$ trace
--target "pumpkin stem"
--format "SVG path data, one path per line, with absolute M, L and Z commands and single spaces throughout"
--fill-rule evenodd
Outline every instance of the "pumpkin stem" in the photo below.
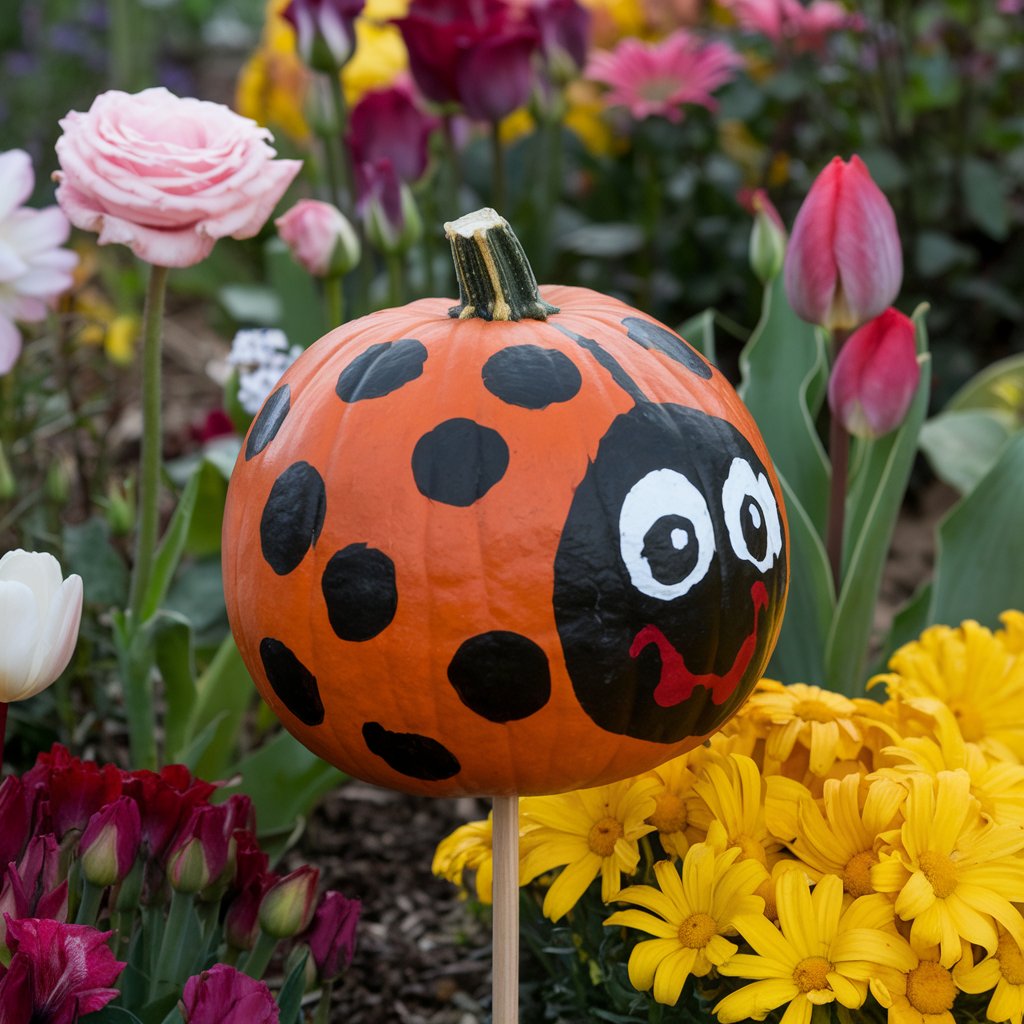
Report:
M 449 316 L 460 319 L 477 318 L 500 321 L 528 319 L 545 320 L 559 309 L 540 298 L 536 279 L 522 246 L 506 220 L 491 208 L 484 208 L 445 224 L 445 233 L 450 243 L 460 290 L 460 304 L 449 309 Z

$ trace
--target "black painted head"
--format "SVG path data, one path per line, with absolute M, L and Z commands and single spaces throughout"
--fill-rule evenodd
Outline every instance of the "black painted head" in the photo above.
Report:
M 780 512 L 764 465 L 741 433 L 727 421 L 686 406 L 643 402 L 614 420 L 573 499 L 555 561 L 554 610 L 568 672 L 579 704 L 596 723 L 611 732 L 663 744 L 711 732 L 729 718 L 763 669 L 770 639 L 783 612 L 787 567 Z

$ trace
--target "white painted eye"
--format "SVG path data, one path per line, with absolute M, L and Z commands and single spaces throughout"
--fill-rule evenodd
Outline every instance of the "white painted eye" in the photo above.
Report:
M 649 473 L 636 483 L 626 495 L 619 516 L 620 552 L 633 586 L 648 596 L 667 601 L 683 596 L 707 574 L 715 549 L 714 530 L 706 501 L 698 489 L 681 473 L 668 469 L 659 469 Z
M 763 573 L 772 567 L 782 548 L 782 531 L 777 503 L 766 475 L 762 472 L 756 475 L 748 462 L 740 458 L 734 458 L 722 492 L 724 520 L 733 550 L 737 557 L 753 564 Z

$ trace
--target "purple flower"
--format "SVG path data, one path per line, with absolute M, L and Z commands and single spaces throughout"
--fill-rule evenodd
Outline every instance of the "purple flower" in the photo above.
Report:
M 87 926 L 61 923 L 46 919 L 15 920 L 6 914 L 7 944 L 11 954 L 10 965 L 0 979 L 0 1024 L 75 1024 L 81 1016 L 101 1009 L 120 994 L 112 986 L 126 964 L 116 960 L 106 943 L 111 932 L 102 932 Z
M 415 102 L 411 89 L 403 85 L 397 85 L 384 89 L 368 91 L 351 111 L 347 140 L 355 164 L 373 163 L 381 159 L 388 159 L 400 179 L 410 185 L 421 178 L 427 166 L 429 137 L 439 124 L 437 118 L 424 112 Z
M 362 12 L 366 0 L 292 0 L 282 13 L 296 30 L 298 51 L 305 63 L 313 69 L 327 73 L 336 73 L 351 57 L 355 48 L 355 20 Z
M 26 790 L 18 776 L 11 775 L 6 777 L 0 784 L 0 870 L 20 856 L 28 837 L 30 816 Z
M 351 961 L 355 952 L 356 933 L 361 911 L 361 902 L 357 899 L 349 899 L 337 891 L 328 891 L 323 897 L 305 937 L 321 980 L 327 981 L 337 978 Z
M 539 36 L 541 51 L 548 66 L 559 80 L 567 80 L 582 68 L 586 61 L 592 20 L 590 11 L 576 0 L 536 0 L 528 9 L 528 16 Z
M 293 937 L 306 929 L 312 920 L 316 904 L 316 892 L 319 879 L 319 869 L 305 864 L 283 877 L 268 889 L 259 905 L 259 923 L 262 930 L 275 938 L 281 939 Z
M 410 189 L 398 176 L 388 158 L 381 158 L 372 163 L 364 163 L 356 167 L 357 190 L 359 194 L 357 209 L 363 221 L 367 237 L 373 246 L 382 252 L 390 254 L 404 252 L 420 238 L 422 233 L 422 221 Z
M 170 884 L 175 890 L 188 893 L 197 893 L 218 879 L 228 863 L 231 816 L 228 806 L 206 804 L 195 808 L 187 823 L 174 840 L 167 857 L 167 873 Z
M 66 920 L 68 908 L 68 883 L 60 864 L 60 852 L 53 834 L 33 837 L 18 863 L 10 863 L 4 872 L 0 884 L 0 945 L 4 945 L 6 933 L 6 915 L 16 918 L 45 918 L 62 922 Z
M 79 847 L 83 876 L 94 885 L 103 887 L 112 885 L 126 877 L 135 862 L 141 844 L 141 817 L 137 803 L 131 797 L 123 796 L 103 807 L 92 816 L 80 840 Z
M 179 1008 L 186 1024 L 279 1024 L 279 1010 L 267 985 L 241 973 L 233 967 L 223 964 L 215 964 L 210 969 L 190 978 L 186 983 Z

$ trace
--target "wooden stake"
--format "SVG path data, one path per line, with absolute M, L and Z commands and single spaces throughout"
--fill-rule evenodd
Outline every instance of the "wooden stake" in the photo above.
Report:
M 518 1024 L 519 966 L 519 847 L 518 796 L 494 797 L 492 835 L 493 861 L 492 1024 Z

